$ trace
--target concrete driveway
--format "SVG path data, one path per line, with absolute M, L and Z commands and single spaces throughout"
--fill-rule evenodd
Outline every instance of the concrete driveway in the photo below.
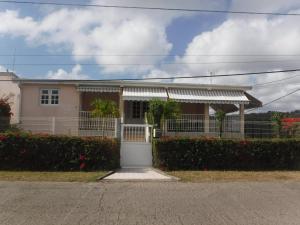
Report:
M 226 225 L 241 224 L 245 225 L 252 224 L 275 225 L 300 224 L 300 183 L 292 182 L 262 182 L 258 183 L 242 182 L 220 183 L 201 183 L 197 184 L 174 182 L 106 182 L 85 184 L 81 183 L 46 183 L 0 182 L 0 225 L 23 225 L 66 224 L 72 225 L 81 224 L 103 224 L 107 225 L 112 224 L 185 224 Z

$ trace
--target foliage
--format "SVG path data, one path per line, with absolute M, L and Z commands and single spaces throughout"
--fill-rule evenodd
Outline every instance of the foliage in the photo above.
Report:
M 300 140 L 289 139 L 263 140 L 253 140 L 249 141 L 245 140 L 233 140 L 213 139 L 197 138 L 199 139 L 179 138 L 169 138 L 165 139 L 155 140 L 153 148 L 154 165 L 160 168 L 170 170 L 286 170 L 299 169 L 300 163 Z
M 91 106 L 93 107 L 92 114 L 95 117 L 109 117 L 111 116 L 116 118 L 119 117 L 119 112 L 117 104 L 113 101 L 108 100 L 96 99 L 92 102 Z
M 223 126 L 226 115 L 226 113 L 222 110 L 217 110 L 215 114 L 218 128 L 219 130 L 219 136 L 221 139 L 223 132 Z
M 161 128 L 162 123 L 167 119 L 173 119 L 177 118 L 180 114 L 180 104 L 174 101 L 169 99 L 170 100 L 165 101 L 158 99 L 154 99 L 149 102 L 149 110 L 147 115 L 148 121 L 149 123 Z
M 73 171 L 84 170 L 88 171 L 97 170 L 105 170 L 117 168 L 119 167 L 120 151 L 119 142 L 113 139 L 91 138 L 84 138 L 63 136 L 33 135 L 26 133 L 8 133 L 4 134 L 0 134 L 0 170 L 21 170 L 44 171 Z
M 282 119 L 284 118 L 284 114 L 280 112 L 273 112 L 272 115 L 271 119 L 274 124 L 273 130 L 274 129 L 278 138 L 279 137 L 280 137 L 282 129 Z
M 0 98 L 0 131 L 4 131 L 9 128 L 10 123 L 10 119 L 13 114 L 12 115 L 11 108 L 9 102 L 9 97 L 4 97 Z
M 281 120 L 282 126 L 282 128 L 284 132 L 285 136 L 290 137 L 296 137 L 300 132 L 300 118 L 285 118 Z

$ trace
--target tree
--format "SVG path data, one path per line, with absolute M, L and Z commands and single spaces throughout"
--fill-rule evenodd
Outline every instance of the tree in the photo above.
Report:
M 177 119 L 181 112 L 180 108 L 180 104 L 174 101 L 169 99 L 170 100 L 165 101 L 158 99 L 154 99 L 149 102 L 149 109 L 147 114 L 147 118 L 149 123 L 154 125 L 158 128 L 160 129 L 162 128 L 162 124 L 168 119 Z
M 119 111 L 117 105 L 114 101 L 98 99 L 96 99 L 92 102 L 91 106 L 93 107 L 92 114 L 93 117 L 115 117 L 115 118 L 119 117 Z
M 284 118 L 284 114 L 281 112 L 273 112 L 272 115 L 271 119 L 273 123 L 273 129 L 275 130 L 276 134 L 277 137 L 280 138 L 282 129 L 282 119 Z
M 102 125 L 102 136 L 104 136 L 107 129 L 108 124 L 107 120 L 103 119 L 103 118 L 114 117 L 116 118 L 119 117 L 119 111 L 117 105 L 114 101 L 98 99 L 96 99 L 92 102 L 91 106 L 93 107 L 92 114 L 93 117 L 102 118 L 102 119 L 100 121 Z
M 219 136 L 221 139 L 223 132 L 223 126 L 226 115 L 226 113 L 222 110 L 217 110 L 215 114 L 216 119 L 218 128 L 219 130 Z
M 9 102 L 9 97 L 3 97 L 1 98 L 0 99 L 0 131 L 4 131 L 8 129 L 10 126 L 10 120 L 12 115 L 11 108 Z

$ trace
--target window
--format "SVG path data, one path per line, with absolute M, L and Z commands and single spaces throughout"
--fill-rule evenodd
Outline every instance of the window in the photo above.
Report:
M 133 102 L 132 105 L 132 117 L 136 119 L 140 118 L 140 102 Z
M 132 118 L 136 119 L 140 119 L 144 118 L 145 112 L 149 111 L 148 110 L 148 103 L 146 102 L 141 102 L 136 101 L 132 102 Z
M 40 101 L 41 105 L 58 105 L 59 103 L 59 90 L 57 89 L 42 89 L 41 92 Z

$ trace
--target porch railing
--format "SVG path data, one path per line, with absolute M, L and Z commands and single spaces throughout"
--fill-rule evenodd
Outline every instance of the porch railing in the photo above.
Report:
M 165 124 L 164 131 L 165 135 L 198 135 L 205 134 L 206 136 L 205 129 L 205 115 L 201 114 L 181 114 L 178 118 L 174 119 L 168 119 Z M 240 119 L 239 115 L 229 115 L 224 118 L 223 124 L 223 133 L 240 133 Z M 209 115 L 209 135 L 217 136 L 219 132 L 219 126 L 216 117 L 213 115 Z
M 98 136 L 113 137 L 117 137 L 118 135 L 118 118 L 114 118 L 111 116 L 103 118 L 94 117 L 91 112 L 85 111 L 81 111 L 79 117 L 79 136 Z

